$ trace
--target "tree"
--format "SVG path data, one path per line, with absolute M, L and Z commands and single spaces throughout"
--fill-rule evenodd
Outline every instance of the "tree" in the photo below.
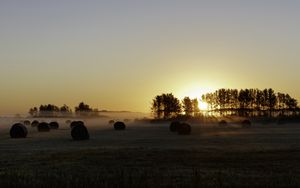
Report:
M 183 106 L 182 106 L 184 111 L 187 116 L 191 116 L 194 110 L 193 102 L 192 101 L 189 97 L 185 97 L 182 101 Z
M 89 113 L 93 111 L 93 110 L 89 105 L 84 103 L 85 102 L 80 102 L 78 106 L 76 108 L 75 106 L 75 111 L 77 115 L 82 116 L 87 116 L 91 114 Z
M 50 117 L 57 116 L 59 112 L 59 107 L 56 106 L 52 104 L 47 104 L 49 105 L 40 105 L 39 110 L 39 116 L 43 116 Z
M 198 99 L 196 98 L 192 100 L 192 103 L 194 116 L 197 116 L 200 112 Z
M 297 100 L 291 97 L 289 96 L 291 95 L 286 94 L 286 102 L 285 103 L 288 108 L 288 109 L 293 110 L 295 110 L 296 109 L 298 104 Z
M 32 117 L 34 117 L 38 116 L 38 108 L 36 107 L 32 107 L 34 108 L 30 108 L 29 113 Z
M 273 110 L 277 102 L 277 100 L 274 90 L 270 88 L 269 90 L 268 88 L 268 104 L 269 110 Z
M 153 113 L 155 114 L 156 118 L 160 118 L 162 117 L 165 119 L 176 116 L 181 112 L 181 107 L 179 99 L 175 97 L 174 96 L 172 93 L 168 93 L 166 94 L 162 94 L 157 96 L 153 99 L 152 106 L 151 108 Z
M 153 100 L 152 102 L 152 106 L 151 109 L 154 114 L 154 115 L 156 119 L 160 119 L 162 118 L 163 110 L 162 96 L 161 95 L 157 95 Z
M 68 107 L 65 103 L 61 108 L 60 106 L 60 112 L 66 113 L 71 112 L 73 111 L 69 108 L 69 105 Z

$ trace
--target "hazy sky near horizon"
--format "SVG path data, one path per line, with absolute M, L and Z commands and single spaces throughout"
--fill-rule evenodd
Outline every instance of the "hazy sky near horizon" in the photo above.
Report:
M 108 0 L 104 1 L 88 0 L 0 0 L 0 99 L 0 114 L 20 113 L 25 112 L 31 107 L 49 103 L 59 105 L 67 104 L 73 107 L 83 101 L 98 109 L 123 110 L 149 112 L 151 100 L 154 96 L 163 92 L 171 92 L 180 97 L 199 94 L 219 88 L 273 88 L 277 91 L 286 92 L 300 100 L 299 76 L 300 64 L 300 1 L 292 0 L 283 1 L 279 0 L 205 0 Z

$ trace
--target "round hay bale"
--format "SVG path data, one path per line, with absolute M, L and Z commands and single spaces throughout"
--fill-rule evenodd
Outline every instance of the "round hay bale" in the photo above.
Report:
M 126 126 L 124 122 L 121 122 L 119 121 L 114 124 L 114 129 L 117 130 L 125 130 Z
M 50 122 L 49 125 L 51 129 L 58 129 L 59 128 L 59 124 L 56 122 Z
M 26 138 L 28 133 L 27 129 L 24 125 L 20 123 L 17 123 L 13 125 L 10 130 L 10 134 L 11 138 Z
M 251 121 L 247 119 L 245 120 L 243 120 L 241 124 L 242 124 L 242 127 L 247 128 L 251 127 Z
M 31 123 L 29 120 L 25 120 L 24 123 L 24 125 L 28 126 L 32 124 Z
M 177 128 L 179 127 L 181 123 L 178 121 L 175 121 L 171 122 L 171 123 L 169 128 L 171 132 L 177 132 Z
M 78 123 L 76 123 L 78 124 L 74 126 L 71 131 L 71 135 L 74 141 L 75 140 L 88 140 L 89 138 L 89 134 L 87 129 L 84 124 Z
M 110 124 L 114 124 L 116 122 L 113 120 L 109 120 L 108 124 L 109 123 Z
M 40 123 L 39 124 L 37 127 L 38 131 L 41 132 L 49 132 L 50 131 L 50 127 L 48 123 L 44 122 Z
M 191 126 L 189 124 L 185 123 L 181 123 L 177 128 L 177 131 L 179 135 L 190 135 L 191 133 Z
M 218 125 L 223 127 L 228 125 L 227 121 L 223 120 L 222 120 L 218 123 L 220 124 Z
M 82 121 L 73 121 L 72 123 L 71 121 L 70 127 L 72 128 L 76 126 L 76 125 L 80 125 L 78 124 L 84 125 L 84 122 Z
M 67 124 L 69 124 L 73 121 L 69 120 L 66 120 L 65 123 Z
M 39 125 L 39 121 L 35 120 L 31 123 L 32 128 L 33 127 L 37 127 Z

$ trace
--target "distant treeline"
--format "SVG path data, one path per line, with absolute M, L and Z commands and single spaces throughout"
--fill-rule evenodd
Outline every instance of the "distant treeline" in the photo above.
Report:
M 181 101 L 177 98 L 171 93 L 169 93 L 165 94 L 157 95 L 152 101 L 151 111 L 156 119 L 167 119 L 178 116 L 179 115 L 183 112 L 185 112 L 185 115 L 190 116 L 195 116 L 199 115 L 200 111 L 199 107 L 198 106 L 199 102 L 198 99 L 191 99 L 188 97 L 186 97 Z
M 67 105 L 64 104 L 63 106 L 59 107 L 55 105 L 51 104 L 47 104 L 45 105 L 40 105 L 40 107 L 34 107 L 29 109 L 29 114 L 34 117 L 68 117 L 73 116 L 73 112 L 71 108 Z M 78 106 L 75 107 L 75 115 L 78 116 L 97 116 L 99 115 L 99 111 L 100 110 L 91 108 L 91 107 L 83 102 L 80 102 Z
M 235 89 L 220 89 L 212 93 L 208 93 L 202 96 L 202 100 L 208 104 L 211 111 L 217 112 L 221 115 L 229 115 L 252 116 L 274 116 L 272 117 L 281 116 L 287 116 L 296 115 L 299 111 L 298 102 L 288 94 L 277 92 L 270 88 L 271 89 L 258 90 L 260 89 L 243 89 L 239 90 Z
M 200 111 L 198 107 L 199 100 L 195 99 L 191 99 L 187 96 L 181 101 L 172 94 L 172 93 L 157 95 L 152 101 L 151 109 L 153 114 L 156 119 L 167 119 L 181 115 L 192 116 L 197 116 L 206 114 L 223 116 L 234 115 L 250 117 L 265 116 L 271 117 L 286 116 L 292 116 L 299 115 L 299 109 L 297 100 L 293 98 L 288 94 L 282 93 L 277 93 L 272 89 L 266 89 L 262 90 L 256 89 L 219 89 L 212 93 L 207 93 L 202 96 L 202 101 L 208 103 L 208 110 L 204 111 Z

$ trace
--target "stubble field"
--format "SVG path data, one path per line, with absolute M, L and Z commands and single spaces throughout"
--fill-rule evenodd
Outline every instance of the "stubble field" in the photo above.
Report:
M 193 134 L 184 136 L 169 132 L 169 122 L 156 124 L 132 121 L 128 122 L 125 131 L 116 131 L 108 123 L 109 118 L 91 119 L 84 120 L 90 134 L 90 141 L 73 141 L 70 134 L 71 130 L 65 119 L 42 119 L 49 122 L 55 120 L 61 124 L 59 129 L 44 133 L 38 132 L 35 128 L 28 126 L 28 136 L 24 139 L 11 139 L 9 135 L 10 126 L 20 119 L 1 119 L 0 128 L 0 187 L 148 187 L 263 187 L 300 187 L 300 124 L 285 124 L 281 125 L 273 124 L 264 125 L 259 123 L 253 123 L 252 128 L 242 128 L 238 123 L 230 123 L 228 127 L 220 127 L 215 123 L 191 123 Z

